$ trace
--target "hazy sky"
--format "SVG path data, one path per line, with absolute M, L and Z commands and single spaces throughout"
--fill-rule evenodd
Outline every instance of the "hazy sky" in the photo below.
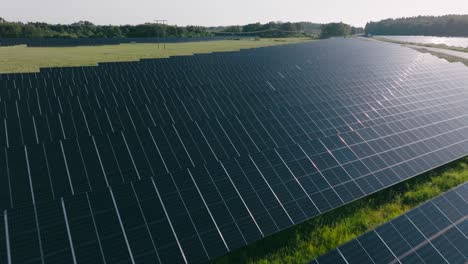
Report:
M 256 22 L 283 21 L 335 22 L 342 21 L 357 26 L 364 26 L 366 22 L 389 18 L 408 16 L 423 15 L 468 14 L 468 0 L 321 0 L 317 1 L 309 0 L 235 0 L 229 1 L 221 0 L 63 0 L 0 0 L 0 16 L 10 21 L 39 21 L 51 23 L 69 23 L 81 20 L 88 20 L 96 24 L 137 24 L 152 21 L 156 19 L 167 19 L 169 24 L 186 25 L 203 25 L 207 26 L 244 24 Z

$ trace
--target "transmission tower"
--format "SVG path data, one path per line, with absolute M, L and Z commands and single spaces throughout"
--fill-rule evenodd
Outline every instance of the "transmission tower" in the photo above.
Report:
M 167 20 L 161 19 L 157 19 L 159 20 L 155 20 L 155 22 L 157 25 L 161 25 L 163 29 L 163 48 L 166 49 L 166 45 L 165 41 L 166 33 Z M 160 47 L 160 32 L 158 29 L 157 31 L 158 45 L 158 50 Z

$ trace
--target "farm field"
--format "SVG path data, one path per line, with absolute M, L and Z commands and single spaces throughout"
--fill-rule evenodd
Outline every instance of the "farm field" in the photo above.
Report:
M 190 55 L 197 53 L 204 53 L 230 51 L 237 51 L 241 49 L 246 49 L 310 41 L 309 38 L 279 38 L 275 39 L 243 40 L 210 41 L 204 42 L 171 43 L 166 45 L 166 49 L 158 48 L 157 44 L 130 44 L 95 46 L 63 47 L 26 47 L 25 45 L 6 47 L 0 47 L 0 73 L 38 72 L 40 68 L 47 67 L 93 66 L 100 62 L 108 62 L 133 61 L 145 58 L 162 58 L 171 56 Z

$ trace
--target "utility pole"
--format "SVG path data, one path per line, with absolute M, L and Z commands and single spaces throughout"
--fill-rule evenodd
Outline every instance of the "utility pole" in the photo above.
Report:
M 159 19 L 160 20 L 155 20 L 155 22 L 157 25 L 161 25 L 163 29 L 163 47 L 165 50 L 166 46 L 165 41 L 166 34 L 166 30 L 167 20 Z M 158 44 L 158 50 L 160 46 L 159 38 L 160 39 L 159 33 L 159 29 L 157 32 Z

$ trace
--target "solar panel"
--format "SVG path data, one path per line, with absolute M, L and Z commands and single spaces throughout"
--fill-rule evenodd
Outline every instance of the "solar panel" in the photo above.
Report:
M 443 194 L 399 217 L 343 245 L 316 259 L 312 263 L 318 264 L 323 263 L 449 263 L 465 263 L 468 259 L 468 220 L 468 182 Z
M 119 44 L 136 43 L 173 43 L 196 42 L 216 41 L 238 39 L 251 39 L 256 37 L 254 36 L 212 36 L 210 37 L 167 37 L 163 38 L 149 37 L 125 38 L 0 38 L 0 46 L 26 45 L 29 47 L 58 47 L 81 46 L 117 45 Z
M 0 75 L 2 113 L 4 133 L 0 133 L 1 154 L 0 158 L 1 208 L 4 212 L 4 240 L 13 263 L 25 260 L 37 261 L 58 255 L 78 261 L 92 259 L 109 263 L 120 261 L 173 263 L 178 262 L 196 263 L 210 260 L 308 219 L 466 155 L 468 151 L 468 96 L 466 66 L 459 64 L 449 64 L 430 55 L 386 43 L 331 39 L 324 41 L 229 52 L 120 63 L 105 63 L 98 66 L 42 69 L 40 73 Z M 22 255 L 23 223 L 33 238 L 30 255 Z M 50 235 L 57 235 L 62 243 L 42 248 L 43 241 Z

